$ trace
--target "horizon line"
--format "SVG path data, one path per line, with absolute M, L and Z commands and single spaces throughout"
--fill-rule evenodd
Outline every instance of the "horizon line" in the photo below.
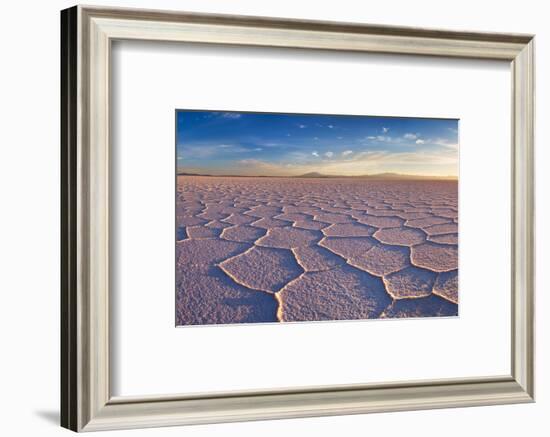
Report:
M 454 180 L 458 181 L 459 177 L 451 175 L 432 175 L 408 174 L 389 172 L 355 175 L 339 175 L 323 174 L 315 172 L 310 172 L 302 174 L 292 175 L 271 175 L 229 174 L 212 174 L 204 173 L 188 172 L 178 169 L 175 176 L 191 176 L 214 177 L 250 177 L 267 178 L 271 177 L 276 178 L 302 178 L 319 179 L 342 178 L 374 178 L 378 177 L 383 178 L 409 179 L 419 179 L 450 180 Z

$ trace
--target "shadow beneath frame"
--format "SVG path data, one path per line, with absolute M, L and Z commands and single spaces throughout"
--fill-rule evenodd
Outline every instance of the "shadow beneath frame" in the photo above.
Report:
M 49 423 L 55 425 L 59 425 L 60 423 L 60 415 L 58 411 L 50 410 L 39 410 L 34 412 L 36 416 L 40 417 L 40 418 Z

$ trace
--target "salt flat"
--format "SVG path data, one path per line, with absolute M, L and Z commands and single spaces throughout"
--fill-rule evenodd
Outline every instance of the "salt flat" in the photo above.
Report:
M 357 178 L 287 178 L 178 176 L 176 211 L 176 322 L 180 325 L 370 319 L 385 318 L 455 316 L 458 312 L 458 194 L 457 181 L 395 180 L 368 180 Z

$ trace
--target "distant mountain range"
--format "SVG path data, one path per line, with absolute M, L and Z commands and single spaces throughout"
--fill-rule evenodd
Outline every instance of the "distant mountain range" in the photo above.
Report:
M 317 172 L 310 172 L 296 176 L 257 176 L 235 175 L 216 175 L 186 172 L 182 171 L 178 171 L 177 176 L 207 176 L 230 177 L 273 177 L 296 178 L 343 178 L 358 179 L 381 180 L 455 180 L 458 178 L 451 176 L 435 176 L 413 175 L 394 173 L 389 172 L 367 175 L 350 176 L 336 175 L 327 175 Z
M 294 177 L 301 178 L 345 178 L 364 179 L 387 180 L 429 180 L 440 179 L 445 180 L 456 179 L 455 177 L 447 176 L 434 176 L 414 175 L 394 173 L 388 172 L 384 173 L 359 175 L 355 176 L 331 175 L 326 175 L 316 172 L 312 172 L 297 176 Z

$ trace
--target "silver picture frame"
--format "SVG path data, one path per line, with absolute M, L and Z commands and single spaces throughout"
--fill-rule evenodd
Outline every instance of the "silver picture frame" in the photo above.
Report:
M 75 431 L 86 431 L 347 414 L 533 402 L 534 398 L 534 103 L 534 35 L 465 32 L 358 24 L 81 6 L 61 11 L 61 162 L 61 266 L 61 425 Z M 370 384 L 362 384 L 192 395 L 117 397 L 111 395 L 110 352 L 110 321 L 113 316 L 109 309 L 110 171 L 110 147 L 111 43 L 120 40 L 165 41 L 274 47 L 503 60 L 509 62 L 511 71 L 512 135 L 511 213 L 512 227 L 511 373 L 507 375 Z

